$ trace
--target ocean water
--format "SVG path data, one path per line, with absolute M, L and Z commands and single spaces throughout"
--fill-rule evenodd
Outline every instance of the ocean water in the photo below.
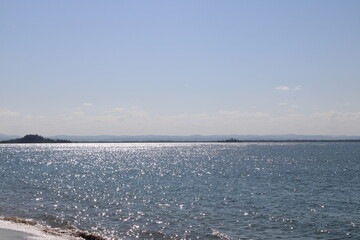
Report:
M 43 224 L 55 227 L 73 227 L 111 237 L 123 239 L 360 239 L 360 143 L 158 143 L 104 144 L 44 144 L 0 145 L 0 216 L 30 218 Z

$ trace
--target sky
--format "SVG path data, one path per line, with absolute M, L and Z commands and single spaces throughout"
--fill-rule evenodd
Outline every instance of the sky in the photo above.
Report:
M 222 1 L 204 0 L 158 1 L 136 0 L 78 1 L 0 0 L 0 133 L 22 135 L 34 133 L 46 136 L 63 135 L 194 135 L 253 134 L 360 135 L 360 0 L 301 0 L 230 0 Z

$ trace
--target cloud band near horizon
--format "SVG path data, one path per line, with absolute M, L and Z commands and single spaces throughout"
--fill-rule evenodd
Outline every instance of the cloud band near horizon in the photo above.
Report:
M 229 134 L 252 135 L 285 134 L 316 135 L 360 135 L 360 127 L 358 123 L 360 120 L 360 112 L 343 112 L 335 111 L 319 112 L 308 114 L 302 114 L 288 113 L 281 115 L 276 115 L 265 112 L 220 111 L 213 113 L 198 113 L 190 114 L 186 113 L 174 115 L 162 115 L 145 111 L 140 109 L 131 109 L 117 108 L 118 111 L 105 111 L 97 114 L 78 111 L 78 112 L 65 113 L 57 115 L 51 115 L 35 116 L 7 110 L 0 111 L 0 133 L 5 134 L 13 134 L 22 135 L 32 132 L 38 133 L 46 136 L 55 135 L 183 135 L 225 135 Z

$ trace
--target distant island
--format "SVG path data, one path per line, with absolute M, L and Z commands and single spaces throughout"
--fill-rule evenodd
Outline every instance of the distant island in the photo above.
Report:
M 71 143 L 71 141 L 59 139 L 55 139 L 45 138 L 39 135 L 35 134 L 30 134 L 20 138 L 18 138 L 9 140 L 1 141 L 0 143 Z
M 218 141 L 221 142 L 244 142 L 234 138 L 229 138 L 231 139 L 227 139 L 223 141 Z

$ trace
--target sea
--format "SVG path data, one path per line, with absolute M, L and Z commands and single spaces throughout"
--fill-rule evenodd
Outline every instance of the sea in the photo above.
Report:
M 79 143 L 57 144 L 0 144 L 0 216 L 31 220 L 54 229 L 76 229 L 115 239 L 360 239 L 360 142 L 286 142 L 282 143 Z

